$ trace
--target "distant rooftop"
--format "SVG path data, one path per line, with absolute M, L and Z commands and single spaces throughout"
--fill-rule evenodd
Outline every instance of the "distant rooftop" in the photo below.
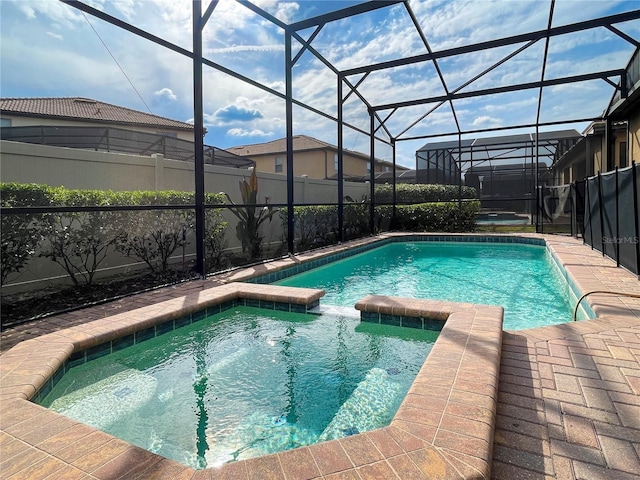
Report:
M 226 150 L 237 155 L 246 157 L 282 153 L 286 153 L 286 138 L 283 138 L 263 143 L 244 145 L 226 148 Z M 328 149 L 337 152 L 339 147 L 306 135 L 295 135 L 293 138 L 293 151 L 297 152 Z M 354 156 L 369 159 L 369 155 L 360 152 L 343 149 L 344 152 Z M 375 162 L 391 165 L 391 162 L 379 159 Z M 405 170 L 408 168 L 398 165 L 398 169 Z
M 118 106 L 92 99 L 79 97 L 66 97 L 64 98 L 0 98 L 0 112 L 7 114 L 23 116 L 54 118 L 68 120 L 85 120 L 93 122 L 154 127 L 155 128 L 168 128 L 187 131 L 193 131 L 193 125 L 183 122 Z
M 246 156 L 257 155 L 262 155 L 276 153 L 282 153 L 286 152 L 286 138 L 283 138 L 263 143 L 244 145 L 227 148 L 227 150 L 238 155 Z M 306 135 L 297 135 L 293 137 L 293 151 L 300 151 L 326 149 L 332 149 L 337 151 L 337 146 L 335 146 Z M 363 155 L 361 152 L 357 155 Z
M 528 133 L 526 134 L 518 134 L 476 138 L 470 139 L 456 140 L 428 143 L 422 146 L 418 151 L 425 151 L 441 149 L 458 149 L 459 145 L 464 150 L 480 149 L 485 148 L 500 150 L 506 148 L 528 147 L 535 142 L 535 133 Z M 562 140 L 566 140 L 577 139 L 581 137 L 580 133 L 574 129 L 563 130 L 547 132 L 539 132 L 538 137 L 539 143 L 553 143 Z

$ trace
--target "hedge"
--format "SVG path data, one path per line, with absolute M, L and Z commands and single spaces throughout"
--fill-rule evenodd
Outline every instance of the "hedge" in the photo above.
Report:
M 396 184 L 396 204 L 419 204 L 431 202 L 446 202 L 456 200 L 460 197 L 463 199 L 473 199 L 477 198 L 476 190 L 472 187 L 464 186 L 460 187 L 455 185 L 423 184 Z M 392 203 L 393 199 L 393 186 L 385 184 L 375 186 L 375 203 Z
M 194 210 L 179 210 L 114 211 L 74 212 L 17 215 L 11 214 L 2 215 L 0 239 L 2 250 L 2 284 L 10 274 L 22 271 L 37 251 L 39 256 L 48 258 L 62 267 L 74 285 L 91 284 L 99 267 L 112 252 L 117 251 L 129 257 L 144 261 L 153 272 L 167 272 L 168 260 L 175 251 L 186 244 L 187 233 L 194 228 Z M 194 203 L 194 193 L 171 191 L 147 191 L 115 192 L 107 190 L 76 190 L 32 184 L 0 183 L 0 198 L 2 207 L 45 206 L 78 207 L 120 205 L 126 206 L 141 205 L 185 205 Z M 220 253 L 224 246 L 224 233 L 226 226 L 218 209 L 207 209 L 205 230 L 209 265 L 213 267 L 220 264 Z M 219 194 L 207 194 L 205 200 L 206 204 L 223 204 L 224 198 Z
M 402 231 L 423 232 L 469 232 L 475 229 L 476 216 L 481 207 L 480 202 L 473 200 L 467 200 L 460 203 L 456 202 L 425 203 L 410 205 L 397 205 L 396 210 L 396 223 L 394 229 Z M 378 223 L 390 223 L 393 206 L 381 206 L 376 208 L 376 216 Z
M 146 263 L 152 272 L 163 273 L 169 269 L 169 260 L 176 250 L 185 246 L 188 233 L 194 228 L 194 210 L 104 211 L 13 215 L 7 214 L 1 217 L 2 281 L 3 285 L 9 275 L 23 270 L 34 255 L 48 258 L 62 267 L 75 285 L 91 284 L 100 265 L 114 251 Z M 459 187 L 447 185 L 414 185 L 398 184 L 397 189 L 396 225 L 390 225 L 393 206 L 380 204 L 375 210 L 376 230 L 437 231 L 451 232 L 472 231 L 475 227 L 475 215 L 481 209 L 478 201 L 464 200 L 460 203 L 449 201 L 458 198 Z M 193 205 L 194 193 L 173 191 L 146 191 L 116 192 L 105 190 L 77 190 L 33 184 L 0 183 L 0 200 L 3 207 L 43 206 L 172 205 Z M 300 206 L 294 208 L 295 239 L 300 250 L 335 242 L 338 235 L 337 206 Z M 210 271 L 222 266 L 222 250 L 226 247 L 225 234 L 226 226 L 220 209 L 207 209 L 205 231 L 206 263 Z M 344 204 L 345 238 L 350 239 L 369 233 L 369 204 L 353 202 Z M 391 185 L 376 186 L 376 203 L 391 202 Z M 206 204 L 223 204 L 226 198 L 220 194 L 206 194 Z M 475 189 L 462 187 L 463 198 L 475 198 Z M 287 211 L 285 207 L 280 214 L 286 233 Z
M 32 214 L 22 215 L 4 215 L 0 216 L 0 273 L 1 283 L 4 284 L 9 274 L 19 272 L 23 270 L 35 252 L 42 239 L 42 233 L 39 223 L 40 216 Z M 15 183 L 0 183 L 0 206 L 5 207 L 50 206 L 51 199 L 50 188 L 42 185 L 23 185 Z
M 433 202 L 408 205 L 397 205 L 396 210 L 396 223 L 392 229 L 405 231 L 428 232 L 440 231 L 445 232 L 466 232 L 475 230 L 476 215 L 480 210 L 480 201 L 465 200 L 460 203 L 456 202 Z M 294 208 L 295 241 L 298 249 L 303 250 L 332 243 L 338 236 L 337 206 L 299 206 Z M 354 238 L 369 233 L 369 204 L 348 203 L 344 205 L 344 221 L 346 238 Z M 376 231 L 391 229 L 393 206 L 384 205 L 375 207 Z M 287 208 L 282 208 L 279 213 L 286 233 Z

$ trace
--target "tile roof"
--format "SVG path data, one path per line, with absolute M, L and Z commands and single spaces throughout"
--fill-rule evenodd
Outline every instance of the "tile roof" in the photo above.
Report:
M 231 147 L 225 149 L 237 155 L 247 157 L 271 154 L 282 153 L 286 153 L 286 138 L 281 138 L 269 142 Z M 297 135 L 293 137 L 293 150 L 297 152 L 309 150 L 323 150 L 328 149 L 337 152 L 339 147 L 306 135 Z M 360 152 L 344 149 L 345 153 L 368 160 L 369 155 Z M 391 165 L 391 163 L 377 158 L 375 162 L 379 163 Z M 397 168 L 406 169 L 398 164 Z
M 260 155 L 276 153 L 282 153 L 286 152 L 286 137 L 268 142 L 227 148 L 227 150 L 235 154 L 243 156 Z M 305 135 L 298 135 L 293 137 L 293 150 L 298 151 L 322 149 L 331 149 L 337 151 L 337 147 L 330 144 Z
M 86 120 L 94 122 L 169 128 L 192 131 L 194 126 L 188 123 L 134 110 L 87 98 L 77 97 L 67 97 L 63 98 L 0 98 L 0 112 L 26 116 L 80 120 Z

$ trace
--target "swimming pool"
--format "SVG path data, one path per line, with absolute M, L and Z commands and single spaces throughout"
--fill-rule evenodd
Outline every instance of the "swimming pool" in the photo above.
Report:
M 174 331 L 71 368 L 40 403 L 44 406 L 154 452 L 195 468 L 203 468 L 342 437 L 384 426 L 390 422 L 438 336 L 438 332 L 364 323 L 358 317 L 347 314 L 306 314 L 239 306 Z
M 374 294 L 416 298 L 426 298 L 501 306 L 505 308 L 504 329 L 516 330 L 572 321 L 574 299 L 569 286 L 544 246 L 512 243 L 485 243 L 436 241 L 391 242 L 388 244 L 277 281 L 276 285 L 321 288 L 327 292 L 321 303 L 345 306 L 353 305 L 366 294 Z
M 404 401 L 389 427 L 264 457 L 235 462 L 201 473 L 214 478 L 234 478 L 238 475 L 260 478 L 265 471 L 277 478 L 294 477 L 301 472 L 313 472 L 309 477 L 330 476 L 343 467 L 344 476 L 358 476 L 357 472 L 366 469 L 370 472 L 384 461 L 391 463 L 399 458 L 397 450 L 385 448 L 395 441 L 406 450 L 419 441 L 442 467 L 454 463 L 480 466 L 471 476 L 490 476 L 502 337 L 502 310 L 478 305 L 448 304 L 442 301 L 389 299 L 384 310 L 380 302 L 370 302 L 366 311 L 393 313 L 405 304 L 407 315 L 430 317 L 431 312 L 452 312 Z M 3 432 L 8 431 L 25 449 L 20 458 L 41 456 L 44 445 L 56 445 L 56 450 L 48 450 L 51 461 L 69 464 L 69 455 L 87 454 L 68 468 L 90 476 L 97 465 L 114 466 L 120 472 L 138 473 L 151 470 L 163 478 L 189 478 L 195 474 L 192 469 L 120 441 L 33 403 L 46 394 L 68 368 L 81 359 L 120 349 L 122 345 L 149 338 L 150 328 L 160 333 L 185 324 L 185 314 L 195 317 L 202 309 L 215 310 L 231 301 L 292 302 L 291 309 L 311 310 L 322 295 L 282 286 L 246 283 L 256 276 L 274 277 L 287 268 L 301 269 L 309 262 L 314 267 L 352 250 L 395 239 L 452 238 L 457 236 L 396 234 L 357 241 L 258 266 L 225 276 L 226 283 L 129 311 L 100 312 L 100 319 L 27 340 L 2 355 L 3 373 L 0 387 L 3 397 Z M 576 240 L 559 236 L 496 236 L 491 241 L 527 241 L 545 244 L 578 296 L 590 285 L 605 277 L 612 266 L 609 260 L 604 273 L 602 256 Z M 636 319 L 638 309 L 624 304 L 614 297 L 593 295 L 585 300 L 592 316 L 617 312 Z M 569 335 L 591 332 L 593 322 L 579 323 L 548 331 L 552 336 L 564 331 Z M 94 448 L 98 443 L 85 440 L 92 439 L 118 448 Z M 620 271 L 621 279 L 634 281 L 626 271 Z M 476 236 L 460 235 L 467 241 L 475 241 Z M 459 403 L 467 404 L 470 408 L 461 411 Z M 328 459 L 335 451 L 342 454 Z M 475 428 L 481 424 L 487 425 L 486 429 Z M 472 447 L 460 452 L 458 447 Z M 479 239 L 489 241 L 486 234 Z

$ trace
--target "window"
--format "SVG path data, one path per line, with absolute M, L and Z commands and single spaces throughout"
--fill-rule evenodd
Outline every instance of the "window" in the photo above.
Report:
M 627 167 L 628 163 L 627 154 L 627 142 L 620 142 L 619 147 L 619 167 L 622 168 Z
M 338 153 L 335 153 L 334 156 L 334 168 L 335 172 L 338 172 Z
M 282 173 L 283 171 L 283 157 L 275 157 L 275 173 Z
M 385 166 L 385 172 L 390 172 L 391 170 L 392 169 L 388 166 Z
M 369 161 L 366 162 L 366 167 L 367 173 L 370 173 L 371 171 L 371 162 Z
M 11 127 L 11 119 L 7 118 L 0 118 L 0 127 Z

